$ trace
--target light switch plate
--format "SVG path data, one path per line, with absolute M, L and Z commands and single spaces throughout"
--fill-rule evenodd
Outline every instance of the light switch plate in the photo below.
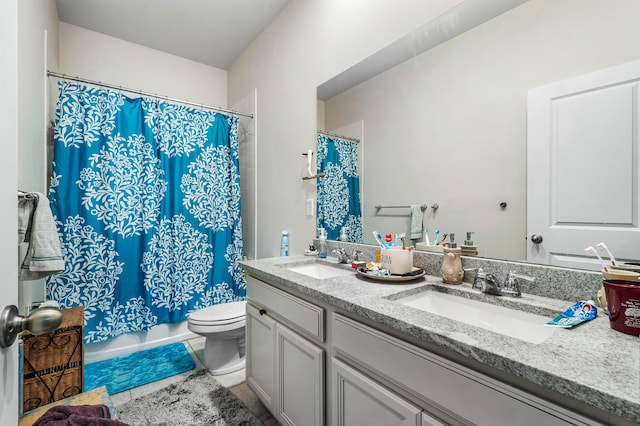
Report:
M 306 204 L 306 212 L 307 216 L 312 217 L 314 216 L 314 200 L 312 199 L 307 199 Z

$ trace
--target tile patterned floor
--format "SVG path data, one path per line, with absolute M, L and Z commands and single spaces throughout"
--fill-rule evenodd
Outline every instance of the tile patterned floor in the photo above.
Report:
M 177 382 L 181 381 L 194 372 L 203 368 L 205 339 L 202 337 L 197 337 L 184 342 L 187 348 L 194 359 L 196 365 L 194 369 L 187 372 L 145 385 L 126 391 L 111 395 L 111 400 L 116 407 L 130 400 L 147 394 Z M 260 401 L 253 391 L 246 385 L 245 378 L 245 368 L 236 372 L 224 375 L 220 375 L 215 377 L 218 382 L 237 396 L 258 418 L 262 420 L 265 426 L 274 426 L 279 424 L 273 417 Z

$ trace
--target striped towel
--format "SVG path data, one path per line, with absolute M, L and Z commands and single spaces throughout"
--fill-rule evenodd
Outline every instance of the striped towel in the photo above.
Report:
M 23 242 L 29 243 L 26 255 L 19 271 L 19 279 L 25 281 L 41 279 L 53 273 L 64 270 L 64 262 L 61 251 L 60 240 L 47 197 L 40 193 L 32 193 L 18 200 L 18 240 L 19 244 Z

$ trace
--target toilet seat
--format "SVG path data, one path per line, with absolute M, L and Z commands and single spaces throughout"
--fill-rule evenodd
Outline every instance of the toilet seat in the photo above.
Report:
M 245 321 L 245 311 L 246 301 L 236 301 L 238 302 L 233 302 L 214 305 L 190 313 L 188 321 L 192 324 L 197 325 L 228 325 L 236 323 L 240 323 Z
M 206 368 L 214 375 L 227 374 L 245 368 L 246 348 L 245 336 L 246 326 L 246 301 L 237 301 L 214 305 L 189 313 L 187 325 L 189 330 L 194 333 L 205 337 L 204 362 Z

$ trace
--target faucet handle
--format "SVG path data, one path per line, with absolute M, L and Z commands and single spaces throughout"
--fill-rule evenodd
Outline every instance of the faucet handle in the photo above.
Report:
M 506 286 L 513 285 L 515 282 L 516 278 L 518 279 L 522 279 L 530 282 L 534 282 L 535 281 L 535 277 L 533 277 L 521 274 L 518 274 L 512 271 L 510 271 L 507 276 L 507 278 L 505 284 Z
M 475 268 L 464 270 L 467 271 L 474 271 L 476 272 L 472 286 L 473 290 L 474 289 L 482 290 L 482 281 L 486 278 L 487 274 L 483 271 L 483 269 L 479 267 L 480 268 Z
M 363 252 L 359 250 L 354 249 L 352 252 L 351 260 L 354 261 L 358 261 L 360 260 L 360 256 L 363 255 Z
M 510 271 L 507 276 L 503 289 L 503 292 L 510 294 L 515 297 L 521 296 L 521 291 L 516 279 L 522 279 L 530 282 L 534 282 L 536 278 L 521 274 Z
M 337 258 L 339 263 L 347 263 L 348 257 L 344 249 L 342 248 L 332 249 L 331 253 L 336 255 Z

